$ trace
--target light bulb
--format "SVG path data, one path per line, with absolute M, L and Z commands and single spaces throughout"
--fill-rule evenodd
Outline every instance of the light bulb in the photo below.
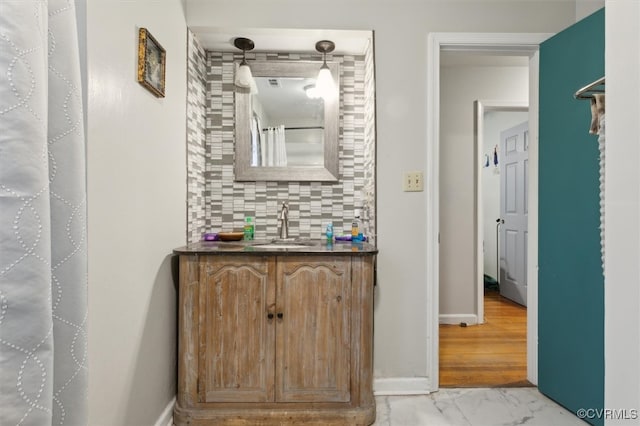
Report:
M 252 75 L 251 70 L 247 63 L 243 61 L 238 68 L 236 74 L 235 81 L 235 85 L 239 87 L 246 88 L 250 88 L 252 84 L 253 79 Z
M 316 82 L 316 87 L 318 94 L 322 97 L 326 99 L 331 98 L 335 96 L 335 84 L 331 72 L 325 62 L 319 72 Z
M 304 87 L 305 92 L 308 98 L 311 99 L 316 99 L 320 97 L 320 95 L 316 86 L 314 85 L 309 85 Z

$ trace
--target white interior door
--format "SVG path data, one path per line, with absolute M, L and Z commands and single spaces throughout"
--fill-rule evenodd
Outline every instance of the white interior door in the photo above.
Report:
M 500 183 L 501 187 L 500 208 L 502 223 L 500 227 L 500 278 L 499 283 L 501 295 L 525 306 L 527 305 L 527 243 L 528 197 L 527 191 L 528 185 L 528 121 L 501 132 L 500 160 Z

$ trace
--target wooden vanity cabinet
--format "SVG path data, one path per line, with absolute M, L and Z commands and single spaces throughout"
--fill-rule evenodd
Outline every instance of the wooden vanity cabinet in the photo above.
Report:
M 375 407 L 372 391 L 373 256 L 290 255 L 180 255 L 179 355 L 178 399 L 174 413 L 174 424 L 276 425 L 305 423 L 323 425 L 370 425 L 375 419 Z

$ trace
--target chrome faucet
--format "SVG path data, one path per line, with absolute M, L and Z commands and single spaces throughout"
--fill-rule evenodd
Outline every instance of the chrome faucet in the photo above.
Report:
M 280 222 L 281 220 L 280 235 L 280 239 L 284 239 L 288 238 L 289 224 L 288 219 L 289 213 L 289 209 L 287 203 L 283 201 L 279 217 Z

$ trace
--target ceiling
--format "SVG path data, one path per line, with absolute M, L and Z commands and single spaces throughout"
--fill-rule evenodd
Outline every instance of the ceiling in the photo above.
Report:
M 229 28 L 189 27 L 196 36 L 205 50 L 240 52 L 233 44 L 233 40 L 238 37 L 245 37 L 254 41 L 255 45 L 254 52 L 281 52 L 294 53 L 315 52 L 315 42 L 322 40 L 332 40 L 336 46 L 333 53 L 341 55 L 345 54 L 360 55 L 364 54 L 373 37 L 372 31 L 364 30 L 318 30 L 296 29 L 246 28 Z
M 311 99 L 307 97 L 304 87 L 315 83 L 315 78 L 289 78 L 255 77 L 257 89 L 257 95 L 262 107 L 265 116 L 271 120 L 264 125 L 275 126 L 282 123 L 295 126 L 322 126 L 324 119 L 324 104 L 321 98 Z M 269 84 L 269 81 L 277 82 L 277 85 Z

